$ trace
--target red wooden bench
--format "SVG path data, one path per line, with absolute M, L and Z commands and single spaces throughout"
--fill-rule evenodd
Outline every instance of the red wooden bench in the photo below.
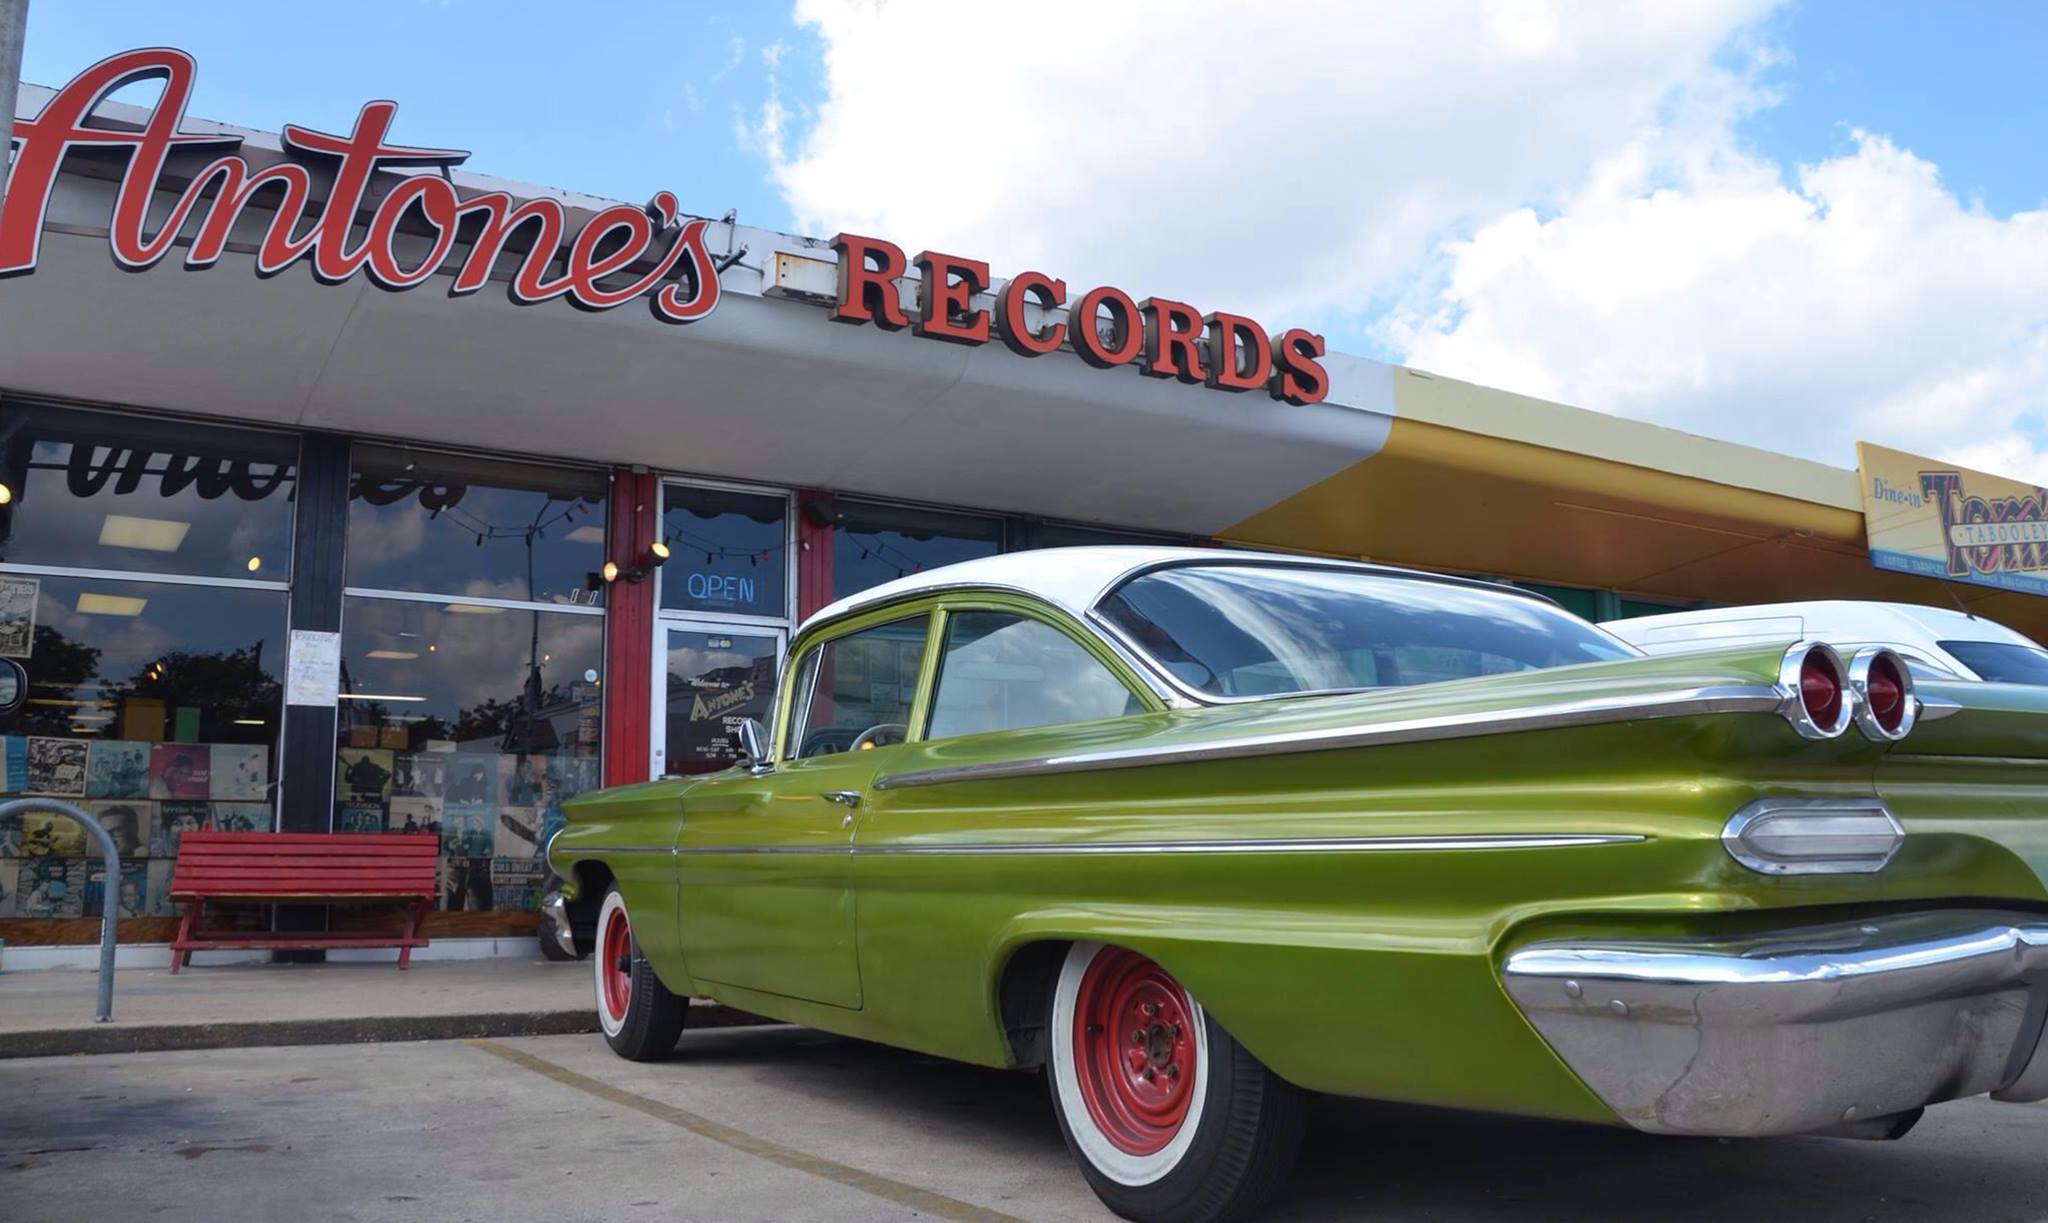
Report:
M 438 837 L 432 834 L 353 834 L 190 831 L 181 836 L 170 886 L 170 899 L 184 906 L 183 918 L 172 945 L 172 973 L 187 965 L 194 950 L 258 948 L 277 949 L 321 949 L 343 947 L 397 947 L 401 970 L 408 965 L 411 949 L 429 944 L 418 929 L 436 894 Z M 209 901 L 246 903 L 393 902 L 410 906 L 405 928 L 401 934 L 339 934 L 197 929 L 198 920 Z

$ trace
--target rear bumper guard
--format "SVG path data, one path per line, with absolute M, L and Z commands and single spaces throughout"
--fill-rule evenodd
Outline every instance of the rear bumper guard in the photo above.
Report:
M 1544 942 L 1512 952 L 1501 971 L 1506 990 L 1554 1051 L 1623 1121 L 1641 1130 L 1671 1134 L 1757 1136 L 1822 1131 L 1981 1093 L 2014 1103 L 2048 1099 L 2048 918 L 2032 914 L 1951 910 L 1905 914 L 1728 939 Z

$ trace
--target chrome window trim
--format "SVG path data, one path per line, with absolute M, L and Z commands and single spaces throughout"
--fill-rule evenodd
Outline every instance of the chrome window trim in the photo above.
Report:
M 438 604 L 444 606 L 478 606 L 504 610 L 554 612 L 581 615 L 606 615 L 606 608 L 601 604 L 557 603 L 489 597 L 465 596 L 450 594 L 348 586 L 342 592 L 347 597 Z
M 153 573 L 141 570 L 114 570 L 8 562 L 0 564 L 0 573 L 128 582 L 145 582 L 181 586 L 257 590 L 287 592 L 290 588 L 289 580 L 275 580 L 201 576 L 189 574 Z
M 1502 833 L 1368 837 L 1050 842 L 768 846 L 760 845 L 678 846 L 676 856 L 709 856 L 774 854 L 879 856 L 1025 856 L 1076 855 L 1412 852 L 1573 848 L 1642 843 L 1648 838 L 1637 834 L 1578 833 Z
M 795 636 L 801 636 L 807 646 L 814 634 L 852 616 L 917 602 L 928 597 L 987 592 L 1023 597 L 1054 613 L 1069 616 L 1085 632 L 1104 643 L 1167 708 L 1184 709 L 1200 708 L 1202 702 L 1184 696 L 1157 672 L 1144 656 L 1126 645 L 1121 638 L 1104 633 L 1101 626 L 1085 616 L 1079 616 L 1039 593 L 1023 586 L 979 580 L 954 583 L 936 583 L 905 592 L 901 596 L 860 605 L 826 619 L 815 619 L 804 622 Z
M 1756 685 L 1687 688 L 1626 697 L 1600 697 L 1480 713 L 1404 719 L 1363 727 L 1350 726 L 1194 743 L 1112 749 L 1103 751 L 934 768 L 881 776 L 872 785 L 877 790 L 976 780 L 1045 775 L 1253 757 L 1460 738 L 1696 714 L 1778 712 L 1785 694 L 1775 687 Z

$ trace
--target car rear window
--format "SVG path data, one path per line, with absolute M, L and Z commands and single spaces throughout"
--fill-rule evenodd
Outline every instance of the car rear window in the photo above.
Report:
M 1942 648 L 1959 659 L 1985 681 L 2048 686 L 2048 652 L 2036 647 L 2005 643 L 1959 640 L 1939 641 Z
M 1421 684 L 1635 656 L 1633 648 L 1544 600 L 1479 586 L 1350 570 L 1255 564 L 1197 564 L 1152 571 L 1125 582 L 1099 605 L 1098 613 L 1183 685 L 1207 696 L 1229 699 Z

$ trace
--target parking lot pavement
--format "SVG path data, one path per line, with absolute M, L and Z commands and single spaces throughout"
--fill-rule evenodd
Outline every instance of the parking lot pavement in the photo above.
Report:
M 0 1063 L 0 1213 L 9 1219 L 473 1220 L 1096 1219 L 1105 1217 L 1069 1163 L 1037 1077 L 979 1070 L 788 1027 L 689 1033 L 676 1059 L 649 1067 L 619 1061 L 594 1036 L 148 1053 Z M 2009 1106 L 1981 1100 L 1936 1108 L 1910 1137 L 1892 1144 L 1803 1138 L 1750 1143 L 1657 1139 L 1616 1131 L 1344 1101 L 1320 1101 L 1296 1184 L 1275 1219 L 1581 1220 L 1589 1217 L 2027 1220 L 2048 1219 L 2048 1105 Z

